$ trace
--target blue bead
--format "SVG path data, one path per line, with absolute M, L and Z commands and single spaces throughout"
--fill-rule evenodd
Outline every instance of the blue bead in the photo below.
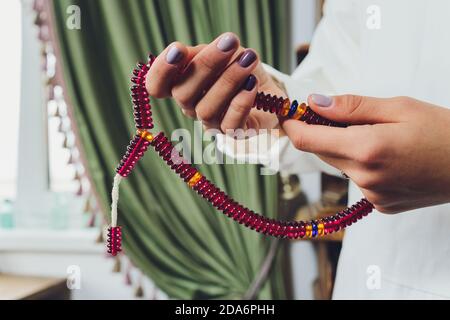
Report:
M 290 109 L 288 113 L 287 117 L 290 118 L 294 115 L 297 109 L 298 105 L 298 104 L 297 100 L 293 100 L 295 101 L 292 101 Z
M 317 236 L 318 232 L 318 227 L 316 223 L 312 222 L 311 225 L 312 223 L 312 237 L 313 237 Z

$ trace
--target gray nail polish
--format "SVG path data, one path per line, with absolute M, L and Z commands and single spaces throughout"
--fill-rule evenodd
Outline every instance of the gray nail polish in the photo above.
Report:
M 321 107 L 329 107 L 331 106 L 333 101 L 331 97 L 325 95 L 317 94 L 312 94 L 311 97 L 312 101 L 317 105 Z
M 179 62 L 183 59 L 183 52 L 180 51 L 176 46 L 172 46 L 168 51 L 166 55 L 166 61 L 170 64 L 175 64 Z
M 251 50 L 248 49 L 244 51 L 244 52 L 241 56 L 238 62 L 238 63 L 241 67 L 245 68 L 251 65 L 256 59 L 256 54 Z
M 224 34 L 219 40 L 217 44 L 218 49 L 224 52 L 230 51 L 232 49 L 236 47 L 238 42 L 236 37 L 232 34 Z

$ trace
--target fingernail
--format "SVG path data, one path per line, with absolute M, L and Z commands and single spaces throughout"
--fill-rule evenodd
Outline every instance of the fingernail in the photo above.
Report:
M 250 91 L 255 87 L 256 83 L 256 77 L 253 75 L 249 75 L 244 84 L 243 87 L 245 90 Z
M 238 62 L 238 63 L 241 67 L 245 68 L 251 65 L 256 59 L 256 55 L 252 50 L 248 49 L 244 51 L 244 52 L 241 56 Z
M 217 46 L 221 51 L 225 52 L 229 51 L 234 48 L 237 47 L 238 40 L 237 39 L 233 34 L 228 33 L 228 34 L 223 35 L 220 39 L 217 44 Z
M 168 51 L 166 55 L 166 61 L 170 64 L 175 64 L 181 61 L 182 60 L 184 55 L 183 52 L 174 45 Z
M 321 107 L 330 107 L 333 101 L 331 97 L 325 95 L 317 94 L 312 94 L 311 97 L 312 101 L 317 105 Z

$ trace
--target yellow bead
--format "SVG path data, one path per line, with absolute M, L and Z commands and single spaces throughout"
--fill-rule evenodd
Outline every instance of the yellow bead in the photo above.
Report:
M 323 223 L 319 223 L 318 226 L 318 234 L 319 236 L 323 236 L 324 234 L 324 225 Z
M 310 224 L 309 223 L 306 227 L 306 231 L 305 235 L 306 237 L 311 238 L 312 236 L 312 225 Z
M 195 186 L 202 177 L 201 173 L 197 171 L 191 179 L 187 182 L 189 186 L 189 187 L 193 188 L 191 187 Z
M 307 107 L 305 103 L 301 103 L 297 108 L 297 109 L 293 117 L 291 118 L 294 119 L 298 120 L 302 117 L 305 112 Z
M 281 114 L 281 116 L 287 117 L 286 116 L 288 115 L 290 108 L 291 104 L 289 99 L 285 99 L 283 103 Z
M 149 132 L 145 130 L 138 130 L 137 133 L 140 137 L 150 142 L 153 140 L 153 135 Z

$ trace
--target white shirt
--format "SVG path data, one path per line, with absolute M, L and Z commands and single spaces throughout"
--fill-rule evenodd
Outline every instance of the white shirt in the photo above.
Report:
M 450 1 L 372 0 L 367 1 L 355 0 L 326 0 L 324 16 L 315 33 L 308 56 L 290 77 L 267 66 L 267 70 L 285 84 L 289 97 L 304 101 L 310 93 L 319 93 L 332 95 L 349 93 L 377 97 L 408 96 L 450 108 Z M 339 299 L 450 299 L 450 204 L 446 204 L 392 215 L 375 212 L 347 229 L 339 262 L 333 297 Z M 279 159 L 280 169 L 293 173 L 301 173 L 317 170 L 336 173 L 335 169 L 326 164 L 314 155 L 295 150 L 287 138 L 277 139 L 271 149 L 250 153 L 250 157 L 259 157 L 261 162 L 268 162 L 269 167 Z M 349 204 L 359 200 L 363 195 L 355 184 L 351 183 L 349 191 Z M 220 147 L 225 153 L 239 158 L 245 155 L 230 151 L 229 140 L 224 143 L 223 136 L 217 140 Z M 380 28 L 375 29 L 378 21 Z

